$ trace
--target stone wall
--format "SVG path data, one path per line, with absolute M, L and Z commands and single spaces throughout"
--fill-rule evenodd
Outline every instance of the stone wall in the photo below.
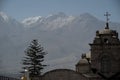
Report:
M 79 73 L 76 72 L 72 70 L 66 69 L 55 69 L 57 70 L 53 70 L 48 72 L 43 75 L 42 80 L 88 80 L 86 78 Z

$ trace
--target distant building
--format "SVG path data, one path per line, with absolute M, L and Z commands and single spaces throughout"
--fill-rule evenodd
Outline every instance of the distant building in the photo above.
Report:
M 12 77 L 0 76 L 0 80 L 19 80 L 21 79 L 12 78 Z

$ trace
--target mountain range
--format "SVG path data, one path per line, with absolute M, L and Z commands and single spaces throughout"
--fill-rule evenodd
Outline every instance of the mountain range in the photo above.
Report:
M 58 68 L 62 68 L 75 69 L 75 65 L 79 60 L 82 53 L 90 52 L 88 51 L 90 50 L 89 43 L 92 43 L 93 39 L 94 39 L 96 30 L 101 30 L 105 28 L 105 21 L 100 20 L 94 16 L 88 13 L 84 13 L 77 16 L 70 15 L 66 15 L 66 14 L 61 12 L 54 14 L 46 16 L 48 17 L 36 16 L 30 17 L 25 19 L 21 21 L 18 21 L 2 12 L 0 12 L 0 58 L 0 64 L 1 62 L 0 68 L 0 72 L 3 72 L 0 74 L 13 73 L 18 73 L 21 71 L 22 63 L 21 65 L 22 60 L 25 55 L 24 50 L 28 47 L 30 43 L 33 39 L 37 39 L 44 48 L 44 50 L 49 54 L 45 55 L 45 59 L 44 64 L 46 64 L 48 65 L 43 72 Z M 117 31 L 120 35 L 120 23 L 110 22 L 110 29 L 112 29 L 117 30 Z

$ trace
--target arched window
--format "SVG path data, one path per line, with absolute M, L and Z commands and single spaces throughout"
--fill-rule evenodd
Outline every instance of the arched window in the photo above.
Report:
M 106 37 L 104 40 L 104 43 L 107 43 L 105 44 L 109 43 L 108 39 Z
M 109 73 L 110 71 L 111 65 L 110 58 L 107 56 L 103 56 L 101 59 L 101 72 L 105 73 Z

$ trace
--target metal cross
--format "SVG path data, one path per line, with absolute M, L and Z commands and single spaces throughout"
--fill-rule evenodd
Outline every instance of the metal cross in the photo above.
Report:
M 108 17 L 112 15 L 107 12 L 103 15 L 106 16 L 106 20 L 108 23 L 109 19 Z

